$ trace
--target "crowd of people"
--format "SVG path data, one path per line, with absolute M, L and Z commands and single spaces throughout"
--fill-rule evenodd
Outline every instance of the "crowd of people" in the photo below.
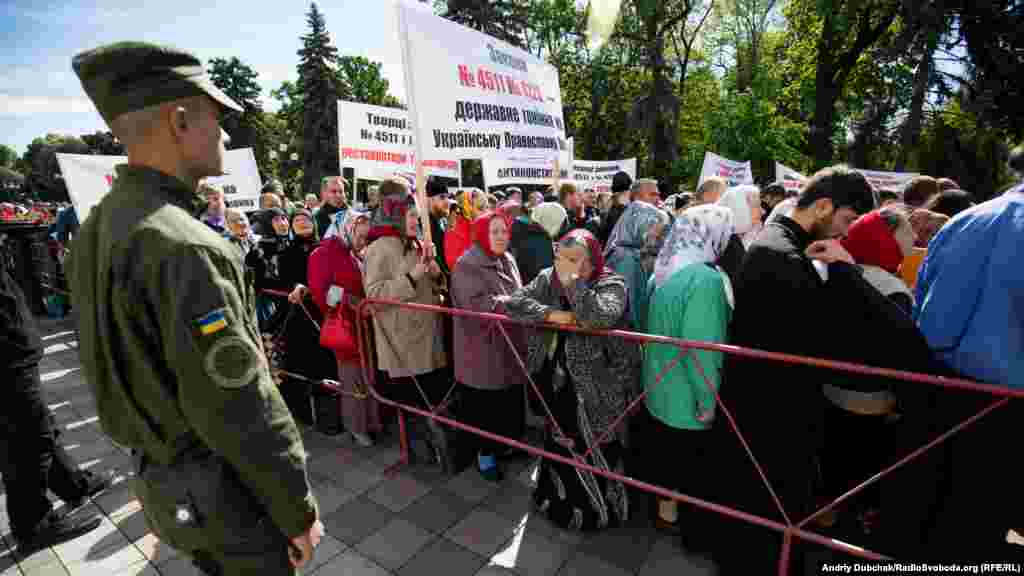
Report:
M 366 205 L 350 204 L 344 179 L 327 177 L 318 197 L 294 206 L 270 182 L 252 215 L 225 208 L 223 192 L 200 183 L 223 172 L 222 113 L 243 108 L 208 82 L 195 55 L 138 41 L 100 46 L 76 56 L 72 65 L 90 99 L 129 152 L 109 193 L 93 209 L 70 244 L 68 282 L 78 314 L 80 360 L 105 433 L 133 451 L 136 495 L 160 540 L 186 554 L 207 574 L 291 574 L 309 562 L 324 532 L 297 420 L 310 416 L 303 380 L 339 381 L 344 425 L 356 443 L 370 448 L 393 419 L 368 391 L 360 358 L 373 360 L 375 388 L 385 397 L 445 414 L 492 434 L 521 439 L 529 411 L 543 419 L 544 449 L 589 464 L 587 469 L 543 459 L 533 493 L 534 508 L 565 530 L 600 530 L 628 521 L 642 501 L 621 482 L 591 471 L 618 472 L 750 513 L 795 523 L 807 518 L 830 536 L 899 558 L 992 561 L 1020 558 L 1020 547 L 1006 543 L 1021 519 L 1015 460 L 1003 448 L 1015 435 L 1020 402 L 995 403 L 991 395 L 739 354 L 609 336 L 599 331 L 619 330 L 971 380 L 1019 389 L 1024 373 L 1024 325 L 1019 316 L 1022 281 L 1013 259 L 1024 228 L 1024 184 L 978 206 L 954 183 L 918 176 L 901 191 L 874 190 L 862 174 L 841 165 L 820 170 L 793 196 L 780 184 L 735 187 L 711 177 L 694 190 L 663 198 L 657 181 L 616 173 L 606 194 L 556 180 L 546 194 L 507 188 L 500 196 L 466 188 L 453 197 L 440 180 L 427 180 L 422 197 L 403 176 L 387 178 L 371 191 Z M 46 495 L 55 443 L 39 393 L 41 341 L 17 287 L 5 277 L 0 293 L 4 370 L 17 378 L 9 389 L 2 475 L 18 547 L 50 545 L 95 529 L 100 520 L 56 514 Z M 683 537 L 689 550 L 713 556 L 723 574 L 756 574 L 775 568 L 782 538 L 774 531 L 657 498 L 652 504 L 655 527 Z M 432 418 L 412 418 L 410 436 L 416 457 L 453 473 L 467 459 L 489 481 L 500 480 L 512 451 L 479 435 L 456 435 Z M 827 513 L 814 511 L 986 406 L 994 409 L 959 434 Z M 388 304 L 380 300 L 508 315 L 516 324 Z M 106 487 L 78 476 L 73 497 L 83 499 Z M 354 325 L 372 323 L 369 349 L 361 348 Z M 1010 168 L 1024 178 L 1024 150 L 1016 150 Z M 197 214 L 190 205 L 197 188 L 207 201 Z M 790 564 L 799 567 L 806 547 L 795 547 Z M 627 414 L 643 393 L 643 410 Z
M 795 195 L 778 184 L 733 186 L 713 177 L 693 192 L 661 198 L 657 181 L 615 174 L 610 191 L 598 194 L 566 181 L 527 197 L 515 186 L 493 195 L 466 188 L 453 197 L 440 180 L 428 179 L 429 242 L 421 224 L 413 183 L 396 175 L 373 189 L 370 206 L 349 204 L 343 178 L 324 178 L 321 195 L 286 212 L 271 185 L 251 226 L 244 214 L 223 209 L 222 195 L 209 188 L 209 208 L 200 218 L 235 242 L 256 289 L 278 291 L 258 297 L 259 323 L 284 368 L 282 391 L 295 411 L 308 411 L 309 401 L 289 388 L 288 373 L 341 382 L 344 426 L 360 446 L 371 447 L 388 420 L 366 389 L 354 335 L 358 304 L 366 297 L 503 314 L 515 319 L 603 330 L 616 329 L 939 375 L 958 376 L 1014 387 L 1013 338 L 999 342 L 997 350 L 955 352 L 967 336 L 999 333 L 1002 325 L 958 311 L 960 333 L 943 323 L 967 281 L 992 278 L 992 286 L 971 288 L 976 308 L 988 300 L 1006 261 L 986 262 L 983 235 L 1002 238 L 988 228 L 1011 221 L 1020 199 L 1016 190 L 979 207 L 951 181 L 917 176 L 901 191 L 875 190 L 858 172 L 839 166 L 820 171 Z M 443 411 L 472 426 L 510 438 L 523 438 L 527 409 L 546 419 L 544 449 L 611 471 L 627 473 L 694 496 L 774 518 L 780 513 L 717 406 L 716 393 L 730 410 L 790 519 L 803 518 L 968 416 L 966 397 L 897 381 L 693 350 L 681 357 L 674 346 L 532 328 L 387 306 L 374 306 L 372 339 L 379 391 L 393 400 Z M 955 537 L 951 523 L 975 517 L 963 507 L 974 480 L 945 484 L 984 432 L 978 431 L 814 520 L 816 524 L 859 544 L 897 554 L 934 553 Z M 541 464 L 533 503 L 564 528 L 588 530 L 615 525 L 630 516 L 630 492 L 620 483 L 546 459 Z M 741 561 L 770 564 L 778 549 L 771 531 L 737 525 L 658 498 L 654 525 L 730 562 L 721 544 L 739 536 L 757 544 Z M 484 478 L 499 480 L 508 451 L 501 445 L 475 436 L 458 436 L 427 418 L 410 427 L 420 455 L 452 471 L 467 452 Z M 968 276 L 951 247 L 977 242 Z M 978 549 L 999 550 L 1002 542 L 992 531 L 971 541 Z M 628 404 L 646 390 L 646 411 L 621 419 Z M 299 321 L 286 300 L 301 307 L 314 322 Z M 331 352 L 317 329 L 331 325 Z M 528 390 L 528 373 L 541 388 L 540 398 Z M 666 449 L 681 466 L 663 466 Z M 334 330 L 351 331 L 340 343 Z

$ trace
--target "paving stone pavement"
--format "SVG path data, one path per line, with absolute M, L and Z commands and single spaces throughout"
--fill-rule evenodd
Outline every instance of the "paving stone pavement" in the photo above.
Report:
M 307 429 L 304 434 L 313 484 L 319 498 L 327 534 L 303 574 L 359 576 L 483 576 L 505 574 L 525 576 L 583 575 L 592 576 L 672 576 L 716 574 L 715 566 L 684 551 L 676 540 L 657 535 L 650 527 L 647 502 L 639 499 L 632 507 L 636 515 L 626 526 L 587 536 L 564 532 L 530 510 L 529 489 L 534 461 L 526 458 L 513 460 L 501 485 L 484 482 L 472 468 L 448 479 L 435 470 L 414 464 L 389 475 L 387 469 L 398 457 L 397 439 L 385 438 L 377 447 L 358 449 L 346 436 L 327 436 Z M 148 528 L 130 486 L 131 470 L 129 455 L 106 438 L 98 424 L 94 403 L 81 374 L 77 354 L 77 338 L 70 323 L 44 320 L 47 353 L 40 367 L 45 398 L 62 431 L 60 439 L 80 465 L 101 474 L 110 474 L 117 483 L 77 514 L 101 514 L 103 525 L 88 535 L 26 557 L 18 554 L 8 533 L 6 507 L 0 508 L 0 576 L 98 575 L 192 576 L 198 574 L 186 556 L 160 543 Z

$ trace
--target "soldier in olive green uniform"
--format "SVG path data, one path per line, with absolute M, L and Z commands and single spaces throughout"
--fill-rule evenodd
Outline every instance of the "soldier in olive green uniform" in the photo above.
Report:
M 200 178 L 221 174 L 225 139 L 218 120 L 224 108 L 242 110 L 210 82 L 198 60 L 188 53 L 141 43 L 119 43 L 84 52 L 75 57 L 72 65 L 86 92 L 128 151 L 128 164 L 118 166 L 115 185 L 87 217 L 73 246 L 69 274 L 80 319 L 81 362 L 96 399 L 102 427 L 114 440 L 135 450 L 138 469 L 135 489 L 150 527 L 163 542 L 192 556 L 195 563 L 209 575 L 289 574 L 309 560 L 323 530 L 308 480 L 302 438 L 270 375 L 256 324 L 253 289 L 245 283 L 241 262 L 230 243 L 190 214 L 191 202 Z

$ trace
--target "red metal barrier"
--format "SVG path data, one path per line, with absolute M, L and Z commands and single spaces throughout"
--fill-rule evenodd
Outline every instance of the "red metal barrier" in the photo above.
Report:
M 497 314 L 379 299 L 366 299 L 359 306 L 357 328 L 363 369 L 369 391 L 381 403 L 395 407 L 399 412 L 402 455 L 396 467 L 408 463 L 408 443 L 403 413 L 407 412 L 432 419 L 444 424 L 518 449 L 537 456 L 566 464 L 677 502 L 685 502 L 716 513 L 781 532 L 783 536 L 778 571 L 780 575 L 787 574 L 794 537 L 865 559 L 887 560 L 883 555 L 806 530 L 807 524 L 895 470 L 917 458 L 994 410 L 1005 405 L 1011 397 L 1024 397 L 1024 390 L 1015 390 L 959 379 L 880 368 L 851 363 L 743 348 L 729 345 L 685 340 L 616 330 L 609 331 L 591 330 L 574 326 L 525 322 Z M 374 309 L 383 306 L 394 306 L 406 309 L 468 317 L 492 321 L 501 329 L 510 346 L 503 324 L 516 324 L 545 329 L 621 338 L 638 342 L 672 345 L 691 356 L 703 375 L 703 368 L 692 350 L 712 351 L 744 357 L 817 367 L 955 389 L 987 393 L 1001 398 L 974 415 L 860 484 L 809 516 L 794 523 L 789 518 L 730 412 L 705 376 L 705 381 L 714 394 L 717 407 L 725 416 L 782 514 L 784 523 L 710 502 L 589 465 L 581 459 L 572 459 L 462 423 L 438 412 L 396 402 L 380 394 L 375 384 L 374 355 L 370 348 L 368 323 Z M 646 391 L 632 402 L 616 423 L 627 417 L 639 405 Z M 513 346 L 513 353 L 538 394 L 524 363 Z M 656 378 L 654 385 L 659 383 L 671 365 Z

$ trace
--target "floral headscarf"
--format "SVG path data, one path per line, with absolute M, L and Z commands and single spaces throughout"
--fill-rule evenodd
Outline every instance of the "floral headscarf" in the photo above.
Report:
M 585 246 L 589 253 L 590 261 L 592 268 L 591 276 L 586 281 L 593 282 L 609 274 L 613 273 L 605 264 L 605 260 L 601 248 L 600 241 L 589 231 L 585 229 L 574 229 L 563 236 L 559 241 L 560 244 L 570 241 L 574 241 Z M 560 284 L 557 274 L 552 274 L 552 282 L 556 285 Z
M 734 232 L 733 215 L 732 211 L 722 206 L 711 204 L 693 207 L 686 210 L 677 218 L 655 264 L 654 277 L 655 286 L 659 287 L 666 283 L 676 272 L 689 265 L 697 263 L 711 264 L 717 261 L 725 250 L 730 238 Z
M 612 257 L 617 248 L 631 248 L 639 250 L 644 248 L 649 237 L 647 232 L 662 219 L 661 210 L 651 204 L 641 201 L 633 201 L 626 208 L 617 222 L 607 242 L 604 252 L 606 258 Z
M 415 199 L 405 181 L 397 176 L 383 181 L 379 188 L 379 206 L 374 212 L 371 221 L 370 241 L 385 236 L 398 236 L 405 239 L 405 220 L 408 210 L 415 207 Z
M 361 221 L 370 221 L 370 214 L 366 212 L 351 209 L 346 212 L 340 226 L 336 221 L 330 228 L 328 234 L 325 239 L 336 236 L 340 244 L 349 249 L 353 248 L 353 241 L 355 229 Z

